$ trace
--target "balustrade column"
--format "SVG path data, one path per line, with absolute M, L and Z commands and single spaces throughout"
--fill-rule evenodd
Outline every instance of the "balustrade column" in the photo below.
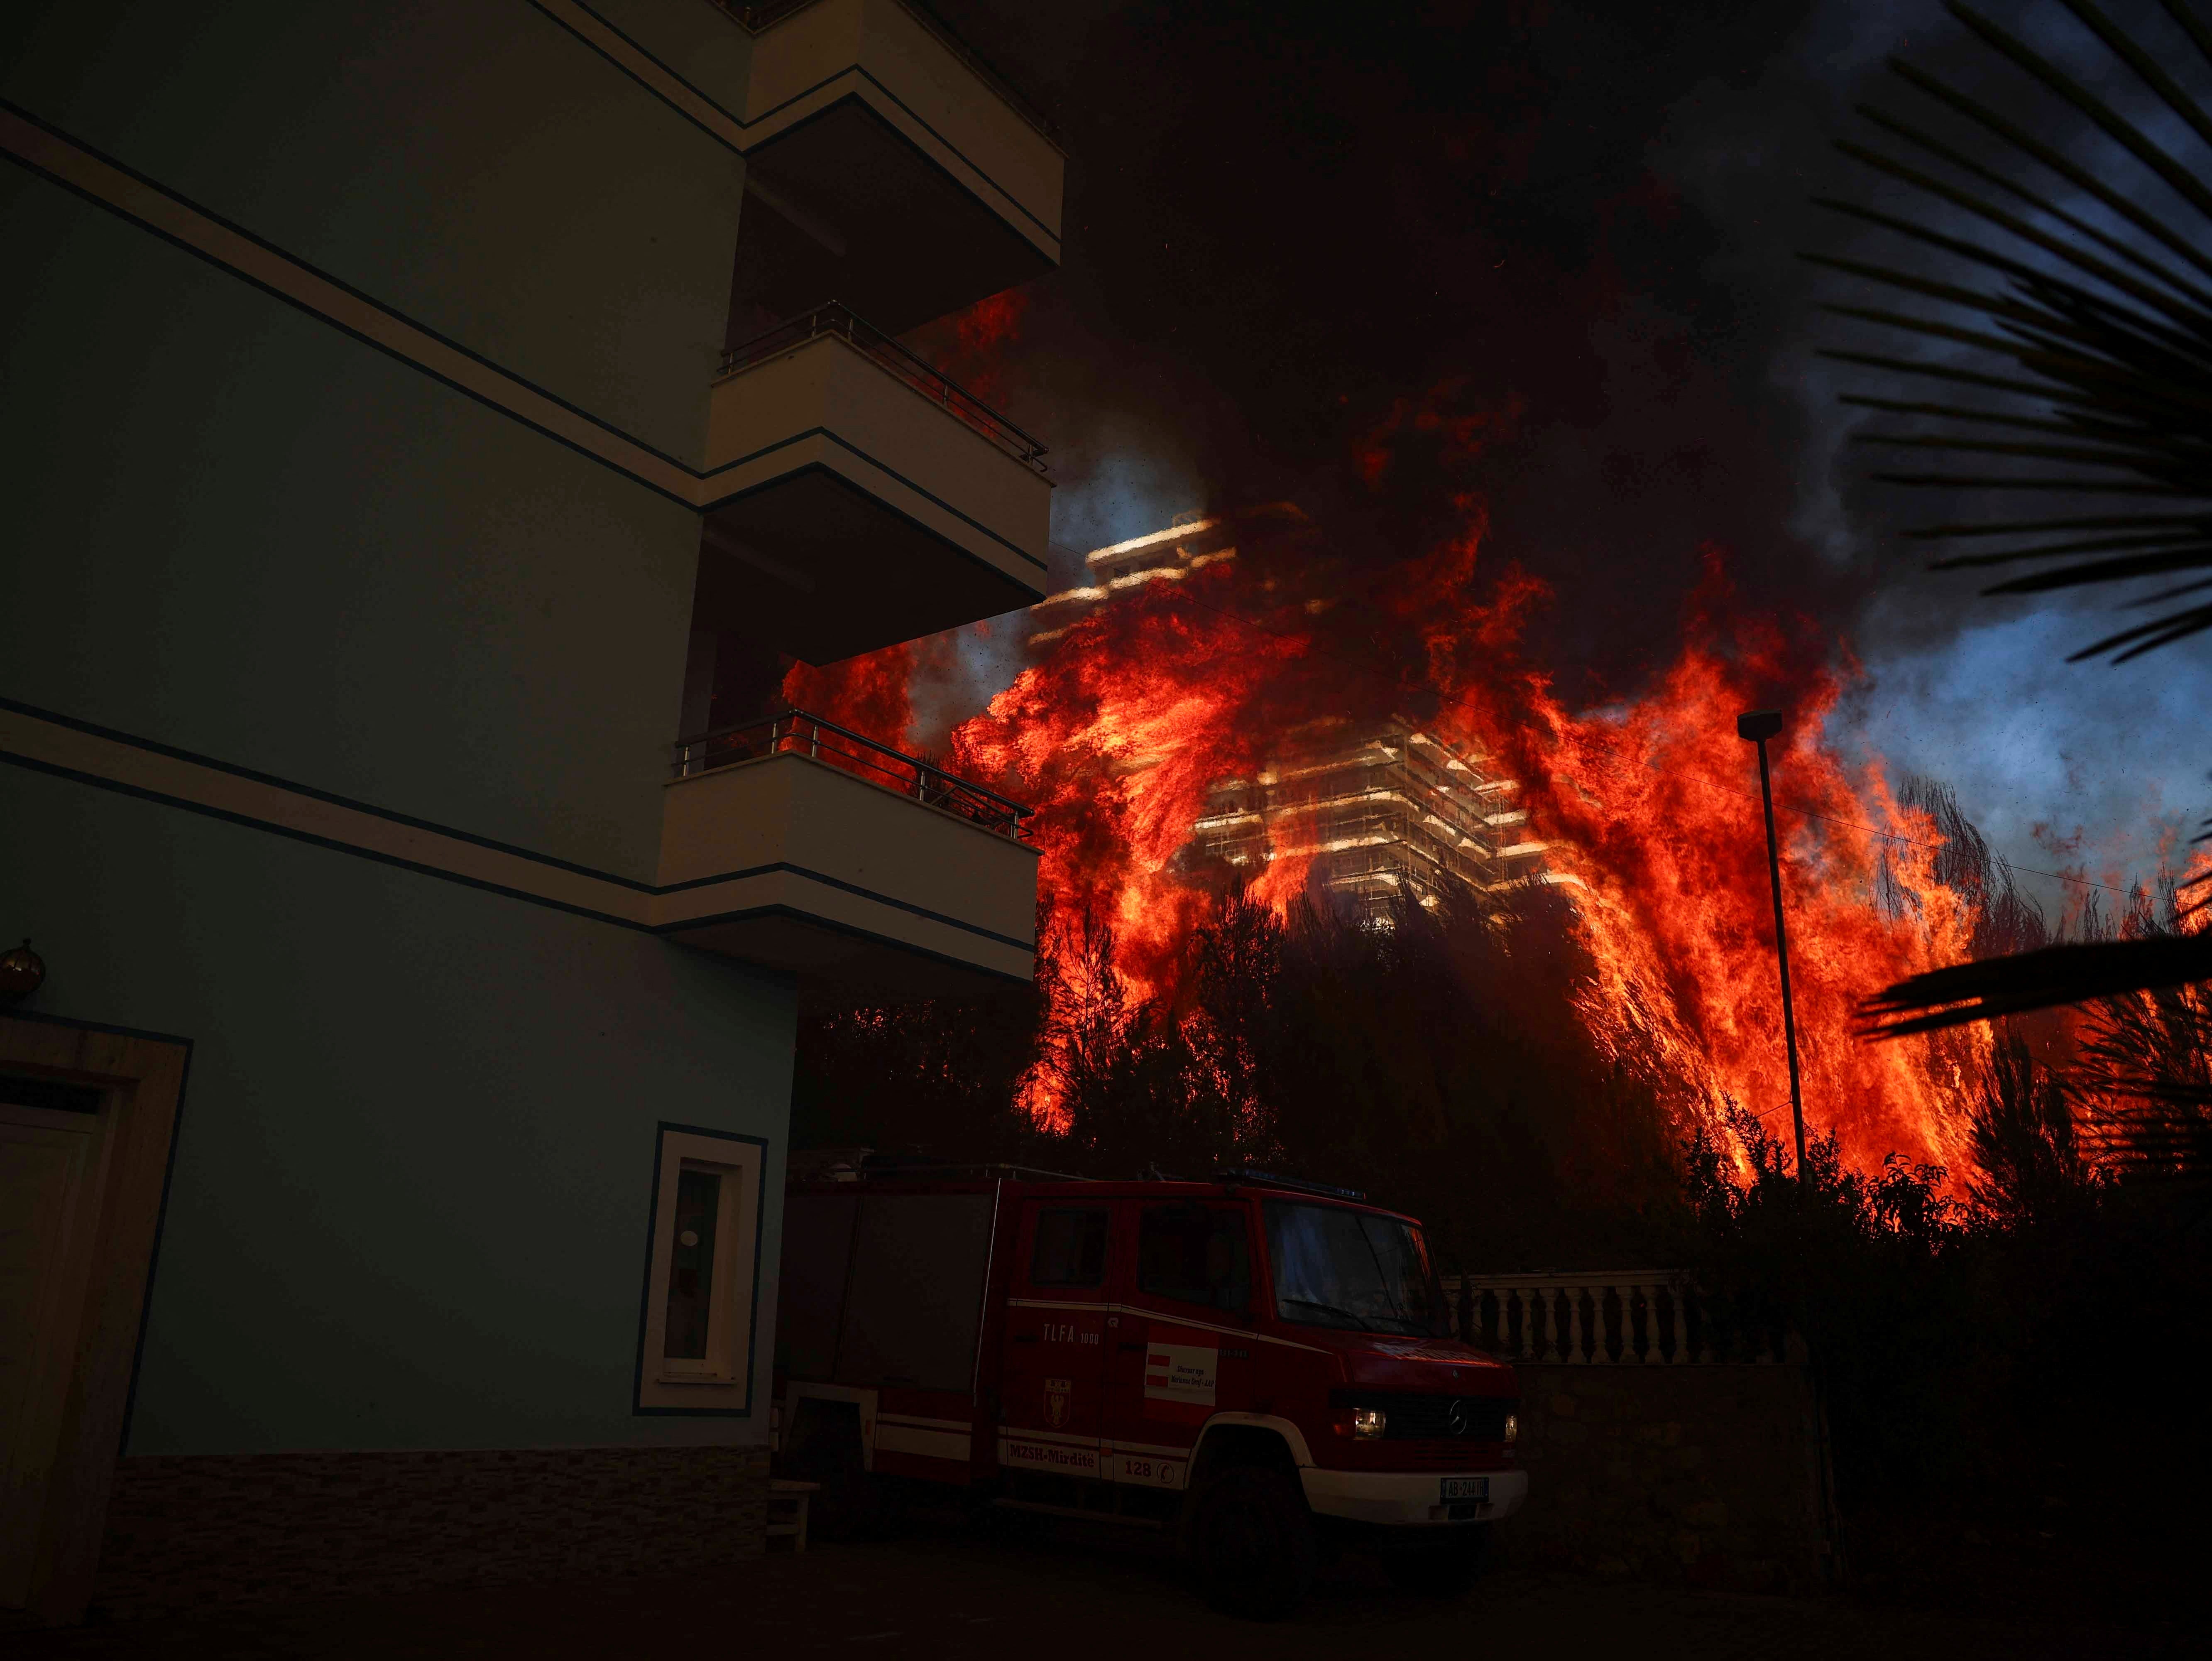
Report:
M 1569 1311 L 1569 1353 L 1566 1359 L 1571 1364 L 1585 1364 L 1589 1359 L 1584 1353 L 1584 1338 L 1582 1305 L 1583 1288 L 1570 1288 L 1566 1293 Z M 1593 1312 L 1601 1317 L 1601 1307 Z

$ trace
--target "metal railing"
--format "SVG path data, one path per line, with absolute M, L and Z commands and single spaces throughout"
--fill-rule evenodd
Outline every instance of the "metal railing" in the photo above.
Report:
M 1065 138 L 1054 122 L 921 0 L 898 0 L 899 4 L 1018 116 L 1059 148 L 1065 149 Z M 763 0 L 763 3 L 744 4 L 734 0 L 712 0 L 714 3 L 755 35 L 814 4 L 818 0 Z
M 1023 823 L 1034 811 L 992 791 L 806 711 L 787 710 L 771 717 L 681 740 L 675 747 L 674 771 L 678 777 L 692 776 L 716 768 L 778 755 L 799 755 L 853 773 L 866 781 L 1016 841 L 1026 841 Z
M 1048 448 L 891 337 L 873 326 L 842 303 L 829 301 L 782 322 L 723 353 L 718 380 L 722 380 L 826 334 L 840 338 L 927 399 L 938 404 L 1019 461 L 1042 475 L 1048 472 L 1042 459 Z

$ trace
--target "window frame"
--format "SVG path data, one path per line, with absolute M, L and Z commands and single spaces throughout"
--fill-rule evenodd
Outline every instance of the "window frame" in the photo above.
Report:
M 1135 1201 L 1127 1246 L 1127 1282 L 1131 1297 L 1163 1310 L 1205 1310 L 1212 1320 L 1249 1325 L 1257 1318 L 1262 1260 L 1254 1237 L 1255 1215 L 1252 1208 L 1240 1199 L 1164 1199 L 1146 1197 Z M 1188 1300 L 1145 1288 L 1143 1251 L 1145 1219 L 1156 1213 L 1179 1210 L 1200 1212 L 1211 1218 L 1235 1216 L 1242 1225 L 1245 1275 L 1243 1306 L 1231 1310 L 1215 1304 Z
M 1449 1310 L 1424 1226 L 1414 1220 L 1393 1213 L 1362 1207 L 1343 1206 L 1297 1197 L 1270 1196 L 1259 1206 L 1259 1231 L 1267 1264 L 1267 1306 L 1273 1317 L 1286 1323 L 1327 1330 L 1361 1330 L 1399 1338 L 1431 1338 L 1450 1336 Z M 1273 1222 L 1275 1214 L 1300 1210 L 1342 1214 L 1349 1218 L 1375 1264 L 1378 1286 L 1388 1293 L 1384 1266 L 1367 1229 L 1368 1219 L 1379 1219 L 1410 1233 L 1415 1242 L 1433 1309 L 1426 1323 L 1417 1322 L 1410 1315 L 1387 1317 L 1419 1329 L 1414 1333 L 1371 1326 L 1358 1311 L 1346 1310 L 1352 1325 L 1284 1311 L 1281 1276 L 1286 1254 L 1278 1253 Z
M 639 1415 L 748 1416 L 753 1412 L 765 1211 L 764 1180 L 768 1139 L 742 1133 L 662 1122 L 656 1128 L 633 1410 Z M 667 1289 L 673 1253 L 679 1173 L 687 1167 L 712 1171 L 720 1177 L 714 1255 L 708 1292 L 708 1333 L 704 1360 L 666 1356 Z
M 1116 1232 L 1114 1226 L 1115 1209 L 1109 1201 L 1046 1200 L 1031 1202 L 1023 1237 L 1023 1260 L 1019 1268 L 1022 1282 L 1030 1290 L 1051 1296 L 1076 1298 L 1087 1302 L 1104 1298 L 1112 1280 Z M 1047 1216 L 1063 1212 L 1094 1213 L 1104 1216 L 1105 1225 L 1097 1280 L 1085 1282 L 1041 1281 L 1036 1278 L 1036 1252 Z

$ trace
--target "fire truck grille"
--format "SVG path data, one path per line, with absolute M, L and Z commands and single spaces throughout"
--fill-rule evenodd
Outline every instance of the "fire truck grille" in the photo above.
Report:
M 1474 1442 L 1449 1440 L 1445 1441 L 1402 1441 L 1392 1443 L 1389 1458 L 1395 1467 L 1406 1469 L 1468 1469 L 1486 1468 L 1495 1462 L 1495 1457 Z
M 1331 1409 L 1380 1408 L 1387 1416 L 1383 1439 L 1396 1440 L 1500 1442 L 1504 1439 L 1505 1418 L 1517 1408 L 1517 1400 L 1502 1397 L 1387 1392 L 1341 1389 L 1330 1391 Z

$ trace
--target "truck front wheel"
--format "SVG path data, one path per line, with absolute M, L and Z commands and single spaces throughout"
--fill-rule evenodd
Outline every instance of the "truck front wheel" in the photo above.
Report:
M 1380 1555 L 1387 1575 L 1400 1590 L 1425 1596 L 1453 1597 L 1468 1592 L 1480 1576 L 1486 1555 L 1487 1525 L 1466 1525 L 1408 1541 L 1395 1541 L 1384 1544 Z
M 1229 1469 L 1209 1479 L 1192 1495 L 1186 1525 L 1187 1550 L 1204 1596 L 1218 1608 L 1250 1619 L 1273 1619 L 1291 1613 L 1303 1602 L 1310 1586 L 1316 1560 L 1316 1532 L 1302 1492 L 1292 1480 L 1277 1471 L 1247 1467 Z

